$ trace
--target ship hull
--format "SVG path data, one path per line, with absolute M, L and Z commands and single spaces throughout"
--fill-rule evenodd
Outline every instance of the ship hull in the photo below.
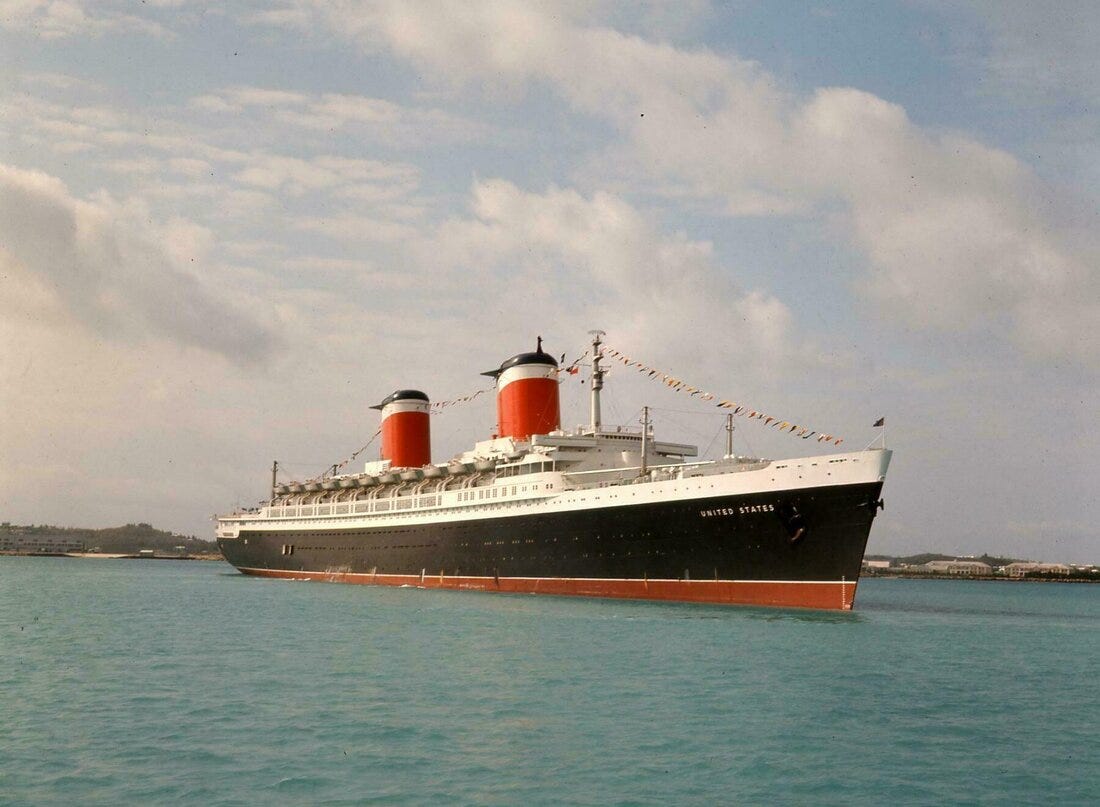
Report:
M 377 527 L 340 528 L 339 522 L 309 530 L 266 529 L 260 524 L 241 529 L 236 537 L 218 539 L 225 558 L 244 573 L 268 577 L 449 589 L 848 610 L 854 602 L 863 555 L 883 483 L 876 482 L 501 517 Z

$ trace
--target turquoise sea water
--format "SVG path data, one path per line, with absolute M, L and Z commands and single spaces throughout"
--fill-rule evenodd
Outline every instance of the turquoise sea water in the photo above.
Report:
M 1100 669 L 1100 586 L 949 581 L 864 580 L 853 613 L 821 613 L 377 588 L 245 578 L 223 563 L 1 557 L 0 562 L 0 804 L 815 804 L 1100 803 L 1100 739 L 1097 674 Z

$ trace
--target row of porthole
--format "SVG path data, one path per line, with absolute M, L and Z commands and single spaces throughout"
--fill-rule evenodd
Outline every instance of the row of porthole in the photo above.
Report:
M 582 538 L 599 541 L 603 539 L 620 540 L 645 540 L 654 538 L 651 532 L 647 531 L 641 533 L 625 533 L 611 534 L 604 536 L 573 536 L 573 542 L 579 542 Z M 662 538 L 674 538 L 691 533 L 690 529 L 685 525 L 681 530 L 671 526 Z M 309 546 L 302 549 L 334 551 L 332 550 L 349 551 L 363 548 L 356 546 L 332 547 L 315 547 Z M 402 545 L 385 546 L 380 548 L 421 548 L 438 546 L 438 542 L 424 544 Z M 410 529 L 386 531 L 386 534 L 406 533 L 415 531 Z M 490 542 L 482 542 L 482 545 L 505 545 L 504 541 Z M 548 543 L 558 541 L 557 536 L 544 540 Z M 528 544 L 536 543 L 535 539 L 521 539 Z M 347 534 L 339 532 L 325 533 L 332 536 Z M 449 529 L 459 529 L 462 525 L 451 525 Z M 459 545 L 465 547 L 471 546 L 467 541 Z M 377 538 L 379 533 L 367 534 Z M 514 539 L 510 542 L 516 544 L 520 539 Z
M 432 544 L 387 545 L 373 545 L 369 547 L 351 546 L 333 546 L 331 547 L 290 545 L 292 550 L 301 551 L 371 551 L 395 549 L 413 549 L 434 548 L 439 546 L 433 542 Z M 288 553 L 284 551 L 284 554 L 293 554 L 293 551 Z
M 347 546 L 305 546 L 293 545 L 295 549 L 306 551 L 352 551 L 392 549 L 428 548 L 440 546 L 436 543 L 431 543 L 400 545 L 372 545 L 368 547 L 351 545 Z M 653 539 L 652 533 L 647 533 L 629 535 L 621 533 L 604 536 L 597 535 L 589 537 L 590 540 L 628 540 Z M 535 539 L 513 539 L 509 541 L 502 540 L 494 541 L 482 541 L 480 546 L 493 546 L 514 545 L 522 543 L 529 545 L 537 543 Z M 578 542 L 587 536 L 574 536 L 573 541 Z M 458 545 L 464 547 L 470 547 L 470 542 L 464 542 Z M 549 540 L 556 543 L 558 539 L 556 537 Z M 286 551 L 285 544 L 283 554 L 291 554 Z
M 453 523 L 434 524 L 430 525 L 443 529 L 458 529 L 462 528 L 463 522 L 451 522 Z M 313 533 L 313 535 L 321 534 L 338 535 L 347 534 L 346 531 L 338 531 L 340 532 L 317 533 Z M 409 532 L 413 530 L 409 529 L 404 529 L 402 530 L 386 530 L 385 533 L 390 533 Z M 377 534 L 383 531 L 376 531 L 372 534 Z M 429 524 L 424 525 L 429 527 Z M 500 506 L 504 505 L 496 505 Z

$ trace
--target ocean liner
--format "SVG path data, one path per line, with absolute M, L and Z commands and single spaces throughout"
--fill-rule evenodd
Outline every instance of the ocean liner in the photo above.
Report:
M 697 447 L 654 439 L 646 408 L 640 431 L 603 425 L 599 399 L 604 383 L 600 332 L 596 331 L 591 353 L 589 424 L 571 431 L 561 429 L 558 361 L 541 348 L 513 356 L 485 375 L 495 379 L 498 419 L 496 434 L 446 463 L 431 462 L 430 401 L 420 390 L 398 390 L 373 408 L 381 410 L 381 460 L 366 463 L 362 473 L 334 474 L 301 483 L 275 484 L 266 505 L 217 518 L 217 541 L 226 559 L 245 574 L 288 579 L 470 590 L 848 610 L 854 602 L 864 551 L 891 456 L 886 447 L 781 460 L 734 455 L 730 438 L 723 458 L 699 462 Z

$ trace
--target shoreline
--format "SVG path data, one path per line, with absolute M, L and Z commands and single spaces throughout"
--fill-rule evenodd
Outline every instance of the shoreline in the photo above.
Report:
M 1082 583 L 1087 584 L 1100 583 L 1100 575 L 1089 578 L 1058 575 L 1028 576 L 1014 577 L 1003 575 L 938 574 L 932 573 L 905 573 L 901 572 L 881 573 L 869 573 L 863 572 L 860 576 L 860 580 L 871 579 L 905 579 L 928 580 L 961 580 L 1015 583 L 1028 582 L 1073 583 Z
M 111 553 L 49 552 L 11 551 L 0 551 L 0 556 L 25 557 L 61 557 L 102 560 L 173 560 L 196 561 L 224 561 L 224 557 L 218 554 L 170 555 L 165 554 L 157 555 L 144 555 L 133 553 Z

